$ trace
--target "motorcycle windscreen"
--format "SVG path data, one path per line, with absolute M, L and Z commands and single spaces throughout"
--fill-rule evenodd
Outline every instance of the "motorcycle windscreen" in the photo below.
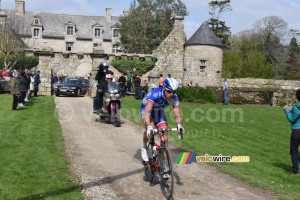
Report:
M 108 93 L 115 94 L 117 94 L 119 92 L 119 88 L 117 84 L 114 82 L 109 82 L 108 85 Z

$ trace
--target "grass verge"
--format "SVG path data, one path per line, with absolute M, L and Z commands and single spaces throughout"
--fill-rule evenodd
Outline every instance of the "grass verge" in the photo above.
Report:
M 169 140 L 174 144 L 189 151 L 194 152 L 198 155 L 202 155 L 218 156 L 221 154 L 224 156 L 250 156 L 250 163 L 209 163 L 221 171 L 241 180 L 264 191 L 272 192 L 275 197 L 279 199 L 300 199 L 300 177 L 290 177 L 291 167 L 291 159 L 289 154 L 290 124 L 287 120 L 282 108 L 246 106 L 241 106 L 229 105 L 229 106 L 180 103 L 180 108 L 183 119 L 183 126 L 186 131 L 184 140 L 177 142 L 178 133 L 170 133 Z M 121 111 L 122 115 L 136 123 L 142 125 L 141 117 L 139 112 L 142 101 L 127 97 L 124 100 Z M 169 105 L 165 112 L 170 127 L 176 127 L 175 120 L 172 109 Z
M 54 98 L 50 96 L 43 96 L 31 98 L 30 103 L 26 103 L 26 108 L 21 108 L 14 112 L 12 110 L 12 95 L 0 95 L 1 110 L 0 115 L 0 158 L 1 162 L 0 169 L 0 199 L 83 199 L 81 192 L 81 188 L 73 182 L 70 175 L 69 164 L 66 159 L 62 134 L 60 125 L 56 117 Z

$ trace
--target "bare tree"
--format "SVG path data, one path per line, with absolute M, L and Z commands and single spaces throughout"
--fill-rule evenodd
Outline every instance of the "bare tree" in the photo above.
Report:
M 286 76 L 287 68 L 288 68 L 287 64 L 288 56 L 287 48 L 283 44 L 284 37 L 287 33 L 287 29 L 288 25 L 283 19 L 278 16 L 269 16 L 257 21 L 254 25 L 254 29 L 256 33 L 259 37 L 263 48 L 262 51 L 267 55 L 268 59 L 274 67 L 274 79 L 284 79 Z
M 24 32 L 25 28 L 25 21 L 24 17 L 20 16 L 15 16 L 14 13 L 8 12 L 7 14 L 7 18 L 4 23 L 0 25 L 0 54 L 4 54 L 4 67 L 6 70 L 14 67 L 20 57 L 24 56 L 24 50 L 26 46 L 25 42 L 21 39 L 21 35 L 20 33 Z

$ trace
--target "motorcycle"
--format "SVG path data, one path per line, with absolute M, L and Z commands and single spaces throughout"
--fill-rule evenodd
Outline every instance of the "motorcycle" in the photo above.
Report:
M 118 85 L 114 82 L 109 82 L 107 87 L 107 91 L 105 91 L 103 99 L 103 108 L 101 113 L 99 114 L 100 118 L 101 119 L 110 118 L 111 123 L 115 124 L 114 125 L 114 126 L 119 127 L 121 126 L 120 118 L 121 98 L 119 94 L 119 89 Z

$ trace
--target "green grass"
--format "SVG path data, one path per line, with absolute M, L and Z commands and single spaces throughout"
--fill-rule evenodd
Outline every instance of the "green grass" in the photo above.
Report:
M 1 162 L 0 167 L 0 199 L 84 199 L 81 195 L 81 189 L 72 181 L 70 173 L 69 164 L 66 159 L 60 125 L 56 117 L 54 98 L 50 96 L 41 96 L 36 98 L 32 98 L 26 107 L 15 112 L 12 111 L 12 95 L 0 95 L 1 112 L 0 113 L 0 158 Z
M 206 155 L 217 156 L 221 154 L 224 156 L 250 156 L 250 163 L 212 163 L 217 169 L 241 180 L 264 191 L 271 192 L 277 199 L 300 199 L 300 177 L 290 177 L 289 174 L 292 169 L 291 159 L 289 153 L 289 143 L 291 131 L 290 124 L 287 120 L 284 113 L 283 108 L 244 106 L 239 106 L 231 105 L 227 106 L 215 105 L 207 105 L 180 103 L 180 108 L 183 118 L 183 126 L 187 132 L 184 136 L 184 140 L 177 142 L 177 133 L 170 133 L 172 143 L 189 151 L 195 152 L 199 155 Z M 142 125 L 139 112 L 141 101 L 126 97 L 123 103 L 122 114 L 138 124 Z M 169 106 L 165 111 L 168 121 L 170 127 L 176 127 L 172 108 Z M 237 111 L 235 114 L 231 114 L 230 110 Z

